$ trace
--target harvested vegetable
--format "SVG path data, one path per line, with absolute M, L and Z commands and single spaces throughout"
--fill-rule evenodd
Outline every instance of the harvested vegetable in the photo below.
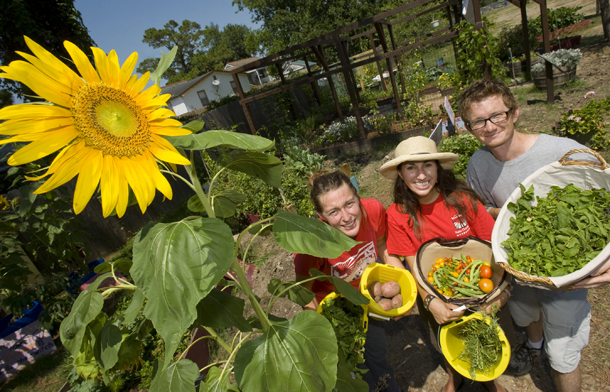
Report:
M 495 315 L 497 311 L 497 307 L 492 307 L 492 315 L 488 316 L 483 311 L 483 319 L 471 319 L 463 324 L 459 333 L 460 337 L 464 344 L 464 349 L 460 355 L 459 359 L 469 363 L 470 367 L 469 372 L 472 379 L 475 379 L 475 373 L 477 370 L 486 373 L 490 373 L 492 367 L 498 363 L 501 358 L 502 352 L 502 345 L 498 333 L 497 319 Z M 491 317 L 491 323 L 487 325 L 486 320 Z
M 493 283 L 489 278 L 493 277 L 493 272 L 488 263 L 478 259 L 474 259 L 469 256 L 462 255 L 458 258 L 448 257 L 438 259 L 429 271 L 427 280 L 442 294 L 449 297 L 463 298 L 464 297 L 478 297 L 492 291 L 494 287 Z M 485 280 L 485 291 L 480 284 L 481 280 Z M 485 279 L 480 279 L 484 277 L 490 277 Z
M 381 286 L 382 296 L 388 298 L 392 298 L 397 295 L 400 294 L 400 284 L 394 281 L 389 281 L 387 282 L 386 282 Z
M 333 327 L 337 340 L 339 348 L 338 354 L 340 362 L 344 364 L 349 371 L 358 373 L 357 365 L 364 362 L 364 344 L 366 336 L 362 323 L 364 312 L 363 308 L 359 305 L 355 305 L 342 296 L 325 301 L 322 305 L 322 313 L 330 322 Z
M 513 268 L 531 275 L 546 277 L 554 277 L 566 275 L 582 268 L 597 255 L 610 241 L 610 194 L 604 189 L 595 189 L 584 191 L 571 184 L 563 188 L 553 186 L 545 198 L 537 197 L 537 206 L 529 205 L 535 198 L 533 185 L 526 191 L 524 186 L 520 184 L 522 195 L 515 203 L 509 203 L 507 208 L 514 213 L 508 233 L 509 238 L 502 243 L 508 253 L 508 262 Z
M 384 311 L 389 311 L 393 309 L 400 308 L 403 304 L 403 299 L 400 293 L 401 291 L 400 284 L 395 281 L 389 281 L 382 284 L 377 281 L 375 281 L 368 284 L 367 287 L 375 302 L 381 306 Z

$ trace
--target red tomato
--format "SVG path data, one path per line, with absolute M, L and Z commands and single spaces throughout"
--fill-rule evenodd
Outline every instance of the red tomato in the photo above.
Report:
M 438 265 L 434 265 L 432 269 L 434 271 L 436 271 L 438 269 Z
M 485 265 L 482 265 L 480 269 L 481 274 L 479 275 L 483 278 L 487 278 L 488 279 L 492 277 L 493 275 L 493 273 L 490 267 Z
M 471 272 L 470 268 L 469 267 L 466 271 L 466 274 L 470 274 Z
M 488 293 L 492 291 L 494 287 L 494 286 L 493 282 L 489 279 L 485 278 L 481 279 L 480 278 L 479 285 L 480 289 L 485 293 Z

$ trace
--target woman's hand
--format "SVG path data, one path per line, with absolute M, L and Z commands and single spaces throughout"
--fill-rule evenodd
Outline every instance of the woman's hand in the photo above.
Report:
M 487 314 L 491 314 L 492 306 L 493 305 L 495 304 L 498 308 L 499 309 L 503 307 L 508 301 L 510 297 L 510 296 L 509 292 L 505 289 L 494 300 L 495 301 L 488 303 L 480 305 L 482 309 L 486 310 Z
M 316 298 L 314 296 L 314 299 L 309 303 L 302 308 L 305 310 L 310 310 L 317 311 L 319 304 Z
M 464 310 L 458 311 L 451 311 L 459 306 L 446 303 L 438 298 L 434 298 L 429 304 L 429 310 L 432 314 L 437 323 L 440 325 L 453 321 L 457 320 L 464 315 Z

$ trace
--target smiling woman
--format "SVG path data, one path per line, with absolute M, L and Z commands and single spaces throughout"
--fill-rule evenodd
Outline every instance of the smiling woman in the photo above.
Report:
M 30 142 L 9 158 L 8 163 L 15 166 L 35 161 L 59 151 L 44 175 L 28 179 L 33 181 L 52 176 L 34 193 L 41 194 L 63 185 L 79 174 L 74 195 L 73 207 L 76 214 L 81 213 L 100 184 L 104 217 L 115 211 L 120 218 L 127 208 L 131 188 L 143 213 L 150 204 L 157 188 L 167 198 L 172 199 L 172 188 L 159 169 L 157 160 L 175 164 L 189 165 L 190 161 L 183 157 L 163 136 L 179 136 L 191 133 L 179 121 L 168 118 L 175 114 L 163 107 L 170 95 L 158 95 L 162 91 L 156 84 L 143 91 L 149 79 L 148 73 L 140 78 L 132 74 L 137 60 L 137 53 L 133 53 L 121 67 L 113 50 L 107 55 L 98 48 L 92 48 L 96 67 L 94 68 L 85 54 L 69 41 L 63 43 L 80 74 L 75 72 L 38 44 L 26 37 L 26 42 L 33 55 L 18 52 L 26 61 L 12 61 L 9 66 L 0 67 L 0 77 L 21 82 L 30 88 L 48 104 L 23 104 L 6 107 L 0 110 L 0 120 L 5 120 L 0 126 L 0 135 L 11 136 L 0 143 Z

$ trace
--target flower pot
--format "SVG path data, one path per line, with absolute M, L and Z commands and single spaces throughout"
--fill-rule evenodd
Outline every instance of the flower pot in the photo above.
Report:
M 561 71 L 554 67 L 553 68 L 553 82 L 555 87 L 559 87 L 564 85 L 567 81 L 575 79 L 576 71 L 576 66 L 572 67 L 560 67 Z M 532 76 L 535 86 L 539 89 L 546 89 L 547 85 L 546 74 L 543 70 L 542 72 L 532 72 Z
M 527 62 L 524 60 L 520 61 L 517 61 L 513 62 L 512 67 L 510 61 L 505 64 L 505 66 L 508 70 L 510 76 L 512 76 L 512 69 L 514 66 L 514 71 L 515 75 L 518 75 L 527 71 Z

